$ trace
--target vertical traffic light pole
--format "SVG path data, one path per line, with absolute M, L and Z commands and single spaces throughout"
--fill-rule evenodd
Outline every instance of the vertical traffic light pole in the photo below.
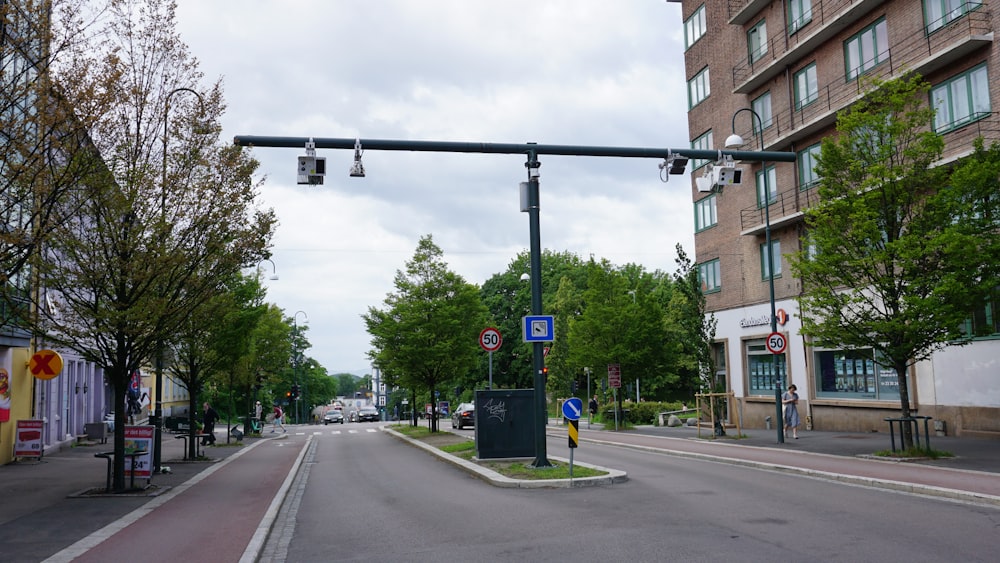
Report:
M 538 155 L 545 154 L 549 155 L 663 159 L 667 161 L 674 157 L 681 156 L 689 159 L 720 160 L 725 156 L 731 156 L 734 160 L 757 161 L 795 162 L 796 154 L 791 152 L 685 149 L 564 145 L 545 145 L 534 143 L 498 143 L 339 138 L 287 137 L 241 135 L 233 138 L 237 146 L 248 146 L 282 148 L 305 148 L 308 142 L 311 149 L 339 149 L 354 150 L 357 156 L 361 147 L 368 150 L 494 154 L 518 154 L 527 155 L 529 212 L 531 247 L 530 251 L 532 315 L 542 314 L 541 250 L 539 228 L 539 213 Z M 546 453 L 545 428 L 547 421 L 543 348 L 542 342 L 533 342 L 534 402 L 537 413 L 535 431 L 536 458 L 533 463 L 535 467 L 550 466 Z
M 540 164 L 534 151 L 529 151 L 526 166 L 528 175 L 526 204 L 529 216 L 531 311 L 533 315 L 542 315 L 542 279 L 541 266 L 539 172 Z M 534 468 L 548 467 L 552 465 L 547 458 L 547 450 L 545 428 L 547 424 L 547 412 L 545 396 L 546 384 L 546 373 L 544 367 L 543 343 L 536 340 L 533 345 L 534 395 L 534 407 L 536 419 L 534 428 L 535 458 L 532 464 Z

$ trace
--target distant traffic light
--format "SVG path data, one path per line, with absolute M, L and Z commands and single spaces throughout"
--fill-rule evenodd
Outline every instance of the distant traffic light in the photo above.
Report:
M 578 388 L 578 382 L 574 380 L 572 381 L 571 382 L 571 391 L 574 395 L 577 392 Z
M 542 375 L 547 378 L 549 370 L 550 369 L 546 366 L 545 365 L 542 369 Z
M 297 384 L 293 384 L 291 388 L 290 397 L 292 400 L 298 399 L 299 395 L 299 385 Z

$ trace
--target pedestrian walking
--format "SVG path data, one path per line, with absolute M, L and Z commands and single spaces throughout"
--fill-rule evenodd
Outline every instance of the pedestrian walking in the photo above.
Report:
M 204 402 L 203 407 L 203 432 L 204 436 L 200 445 L 214 445 L 216 440 L 214 433 L 215 422 L 217 421 L 219 417 L 217 412 L 212 408 L 209 402 Z
M 273 411 L 273 415 L 272 428 L 271 433 L 274 433 L 279 426 L 284 434 L 287 432 L 283 424 L 283 419 L 284 413 L 280 406 L 274 405 Z
M 589 402 L 589 411 L 592 417 L 596 415 L 598 410 L 598 401 L 596 393 Z
M 784 432 L 786 439 L 790 428 L 793 434 L 793 439 L 798 439 L 797 432 L 797 428 L 800 424 L 800 418 L 797 409 L 797 403 L 799 398 L 796 385 L 792 384 L 782 396 L 783 410 Z

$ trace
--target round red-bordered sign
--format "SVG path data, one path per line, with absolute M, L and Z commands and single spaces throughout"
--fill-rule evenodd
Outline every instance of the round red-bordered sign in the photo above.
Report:
M 490 327 L 482 330 L 479 337 L 479 344 L 486 352 L 495 352 L 502 346 L 502 338 L 500 332 L 495 328 Z
M 777 332 L 773 332 L 766 338 L 766 346 L 769 351 L 774 354 L 784 354 L 787 345 L 787 342 L 783 334 Z

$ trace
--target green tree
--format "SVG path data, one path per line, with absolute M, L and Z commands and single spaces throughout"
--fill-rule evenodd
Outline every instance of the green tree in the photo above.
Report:
M 150 362 L 161 344 L 177 332 L 188 317 L 220 292 L 220 282 L 264 258 L 275 223 L 273 212 L 256 207 L 257 183 L 251 178 L 258 165 L 246 152 L 212 135 L 224 108 L 220 82 L 205 92 L 171 97 L 180 88 L 196 88 L 202 75 L 177 34 L 173 3 L 166 0 L 148 0 L 140 11 L 128 0 L 111 0 L 102 16 L 104 25 L 92 43 L 70 50 L 58 66 L 60 90 L 87 128 L 96 158 L 104 164 L 61 200 L 43 251 L 33 265 L 45 293 L 34 307 L 39 315 L 35 329 L 101 367 L 114 390 L 114 404 L 123 404 L 130 375 Z M 124 489 L 124 411 L 116 408 L 114 489 Z
M 363 317 L 372 340 L 371 360 L 381 367 L 389 382 L 414 390 L 426 390 L 433 398 L 438 386 L 474 368 L 478 360 L 478 336 L 487 318 L 487 310 L 480 300 L 478 287 L 468 283 L 459 275 L 448 270 L 441 249 L 434 244 L 430 234 L 420 238 L 414 257 L 407 262 L 405 271 L 397 271 L 394 281 L 395 292 L 386 296 L 383 309 L 371 307 Z M 437 420 L 433 418 L 431 428 L 437 432 Z
M 668 349 L 663 346 L 666 336 L 662 307 L 649 291 L 640 291 L 622 270 L 614 270 L 607 261 L 597 262 L 592 260 L 588 265 L 587 289 L 583 292 L 584 310 L 569 326 L 568 361 L 573 366 L 597 368 L 598 372 L 609 364 L 619 364 L 623 386 L 637 378 L 648 395 L 655 395 L 664 389 L 667 382 L 666 369 L 669 364 Z M 617 396 L 619 409 L 624 398 L 619 390 Z
M 807 248 L 791 257 L 792 270 L 802 281 L 802 333 L 813 338 L 813 345 L 874 350 L 876 362 L 895 371 L 902 417 L 910 417 L 909 367 L 947 345 L 964 344 L 961 326 L 972 310 L 995 286 L 1000 240 L 996 233 L 997 152 L 978 149 L 974 157 L 958 165 L 949 178 L 949 169 L 939 165 L 944 142 L 933 130 L 934 109 L 927 106 L 927 84 L 918 77 L 874 83 L 862 100 L 838 116 L 838 135 L 824 140 L 818 164 L 820 202 L 806 212 Z M 975 218 L 976 206 L 991 205 L 989 220 Z M 913 446 L 909 430 L 904 435 L 904 447 Z
M 678 387 L 684 394 L 685 400 L 689 400 L 699 390 L 704 389 L 714 392 L 726 392 L 725 381 L 716 379 L 716 360 L 713 350 L 717 321 L 713 313 L 706 313 L 706 302 L 697 268 L 693 265 L 680 244 L 676 244 L 677 269 L 674 275 L 674 290 L 670 303 L 667 322 L 672 334 L 670 339 L 679 345 L 681 351 L 678 355 L 677 370 L 681 375 L 678 382 Z

